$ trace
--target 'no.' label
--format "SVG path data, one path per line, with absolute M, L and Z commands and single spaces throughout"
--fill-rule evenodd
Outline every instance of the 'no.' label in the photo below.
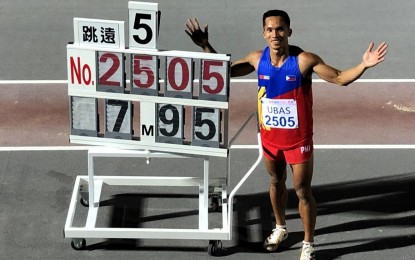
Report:
M 85 89 L 92 90 L 91 85 L 95 91 L 96 68 L 96 51 L 87 50 L 67 49 L 68 85 L 68 89 Z

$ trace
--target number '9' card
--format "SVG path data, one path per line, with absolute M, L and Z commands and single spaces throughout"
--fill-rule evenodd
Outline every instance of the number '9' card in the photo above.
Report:
M 163 104 L 159 103 L 157 106 L 157 121 L 156 142 L 164 143 L 183 144 L 184 132 L 184 110 L 183 105 Z

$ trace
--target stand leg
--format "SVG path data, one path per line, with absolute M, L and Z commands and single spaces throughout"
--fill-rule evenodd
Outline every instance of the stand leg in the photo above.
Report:
M 209 194 L 209 159 L 204 158 L 204 176 L 203 185 L 199 187 L 199 229 L 203 230 L 207 230 L 208 228 L 208 220 Z

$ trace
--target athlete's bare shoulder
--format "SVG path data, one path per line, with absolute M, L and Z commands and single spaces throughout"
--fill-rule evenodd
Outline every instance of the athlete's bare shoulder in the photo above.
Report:
M 299 62 L 301 62 L 309 64 L 313 64 L 317 63 L 322 59 L 319 56 L 311 52 L 306 51 L 302 51 L 298 56 L 299 58 Z
M 261 57 L 263 51 L 261 50 L 258 50 L 254 51 L 248 54 L 249 59 L 253 61 L 259 61 L 259 60 Z
M 302 51 L 298 56 L 298 63 L 301 71 L 303 75 L 310 78 L 313 70 L 311 69 L 317 64 L 321 62 L 322 62 L 321 58 L 317 55 L 311 52 L 306 51 Z
M 262 50 L 258 50 L 251 52 L 243 59 L 247 62 L 256 69 L 257 69 L 259 61 L 261 58 L 262 54 Z
M 244 76 L 249 74 L 258 68 L 258 64 L 261 57 L 262 51 L 253 51 L 245 56 L 244 58 L 232 62 L 231 67 L 231 77 L 235 77 Z

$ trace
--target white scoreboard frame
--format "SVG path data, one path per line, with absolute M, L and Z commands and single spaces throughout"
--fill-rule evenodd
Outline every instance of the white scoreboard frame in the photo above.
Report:
M 78 144 L 101 145 L 109 146 L 124 149 L 145 149 L 176 153 L 226 157 L 227 155 L 228 128 L 227 124 L 229 107 L 228 102 L 230 80 L 229 69 L 223 72 L 226 90 L 224 96 L 216 98 L 212 94 L 208 100 L 200 95 L 195 97 L 192 92 L 190 96 L 180 97 L 163 96 L 160 92 L 155 95 L 144 95 L 136 94 L 126 91 L 121 92 L 103 91 L 93 84 L 87 85 L 83 82 L 80 84 L 71 84 L 76 78 L 75 72 L 82 73 L 90 73 L 95 72 L 95 75 L 90 75 L 93 79 L 87 82 L 98 82 L 97 64 L 91 57 L 97 58 L 97 53 L 108 53 L 121 54 L 125 56 L 137 54 L 155 56 L 160 58 L 165 57 L 176 57 L 185 59 L 210 60 L 224 62 L 228 69 L 230 65 L 230 55 L 197 52 L 177 51 L 162 51 L 150 49 L 115 49 L 104 47 L 79 46 L 68 43 L 67 47 L 68 55 L 67 59 L 68 63 L 68 95 L 71 97 L 81 97 L 108 100 L 115 100 L 133 102 L 140 102 L 140 134 L 144 127 L 148 129 L 153 128 L 156 133 L 158 128 L 157 115 L 157 104 L 169 104 L 175 106 L 184 106 L 210 108 L 217 110 L 221 110 L 222 114 L 217 122 L 220 133 L 219 139 L 217 139 L 213 142 L 206 142 L 198 140 L 193 140 L 194 132 L 194 127 L 192 130 L 192 140 L 191 145 L 186 144 L 182 144 L 173 138 L 170 140 L 162 138 L 156 138 L 156 134 L 150 136 L 141 134 L 139 139 L 126 140 L 118 138 L 109 138 L 74 134 L 71 128 L 70 142 Z M 223 122 L 223 133 L 220 126 L 220 122 Z M 85 78 L 81 74 L 79 77 Z M 193 76 L 190 76 L 192 80 L 193 84 Z M 203 82 L 199 80 L 199 85 Z M 77 63 L 73 64 L 75 60 Z
M 70 143 L 112 146 L 123 149 L 143 149 L 185 154 L 226 157 L 228 153 L 228 112 L 230 55 L 180 51 L 162 51 L 157 48 L 159 35 L 160 13 L 157 3 L 152 3 L 129 1 L 128 6 L 128 32 L 129 48 L 125 47 L 124 21 L 118 21 L 82 18 L 74 18 L 74 44 L 67 44 L 68 93 L 70 100 Z M 191 129 L 188 133 L 191 137 L 191 141 L 185 141 L 185 116 L 191 114 Z M 140 115 L 138 124 L 133 123 L 133 106 L 139 102 Z M 199 87 L 194 91 L 195 67 L 199 74 Z M 128 71 L 130 75 L 130 87 L 126 90 L 126 77 Z M 104 116 L 99 116 L 99 106 L 102 102 L 104 106 Z M 164 92 L 160 86 L 160 76 L 164 78 Z M 104 128 L 103 134 L 100 129 L 102 117 Z M 125 59 L 129 59 L 129 69 L 125 65 Z M 95 104 L 94 109 L 88 109 L 91 105 Z M 140 128 L 133 132 L 136 125 Z M 165 66 L 159 66 L 162 60 Z M 97 120 L 91 123 L 87 120 Z M 199 66 L 194 65 L 199 61 Z

